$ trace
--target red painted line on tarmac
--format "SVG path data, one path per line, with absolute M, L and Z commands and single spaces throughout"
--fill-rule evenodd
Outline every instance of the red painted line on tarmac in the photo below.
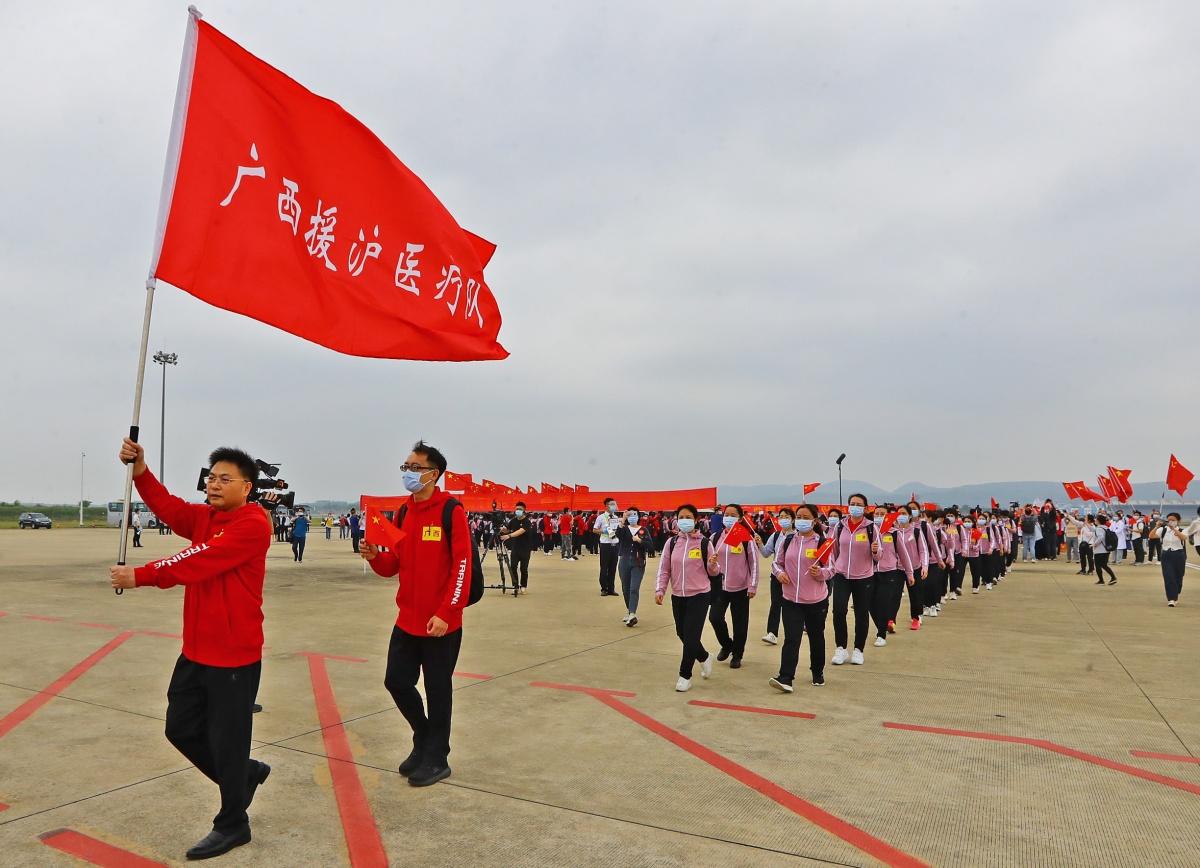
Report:
M 153 636 L 151 637 L 166 638 L 181 640 L 183 635 L 156 631 L 142 630 L 137 631 L 140 635 Z
M 576 691 L 586 693 L 638 724 L 777 803 L 887 865 L 903 868 L 929 868 L 926 863 L 890 845 L 798 796 L 625 703 L 617 696 L 633 694 L 575 686 L 536 682 L 531 685 Z
M 532 682 L 529 686 L 544 688 L 578 692 L 596 696 L 606 695 L 628 697 L 635 697 L 636 693 L 624 691 L 556 683 L 544 682 Z
M 23 704 L 0 719 L 0 738 L 4 737 L 14 728 L 32 715 L 44 705 L 59 694 L 84 673 L 135 634 L 129 630 L 115 637 L 73 667 L 41 691 L 35 694 Z
M 111 625 L 102 623 L 82 622 L 75 622 L 80 626 L 99 629 L 102 629 L 116 632 L 120 630 L 121 628 Z
M 1020 744 L 1038 748 L 1183 791 L 1200 796 L 1200 785 L 1147 771 L 1140 768 L 1113 761 L 1046 740 L 984 732 L 976 732 L 925 726 L 885 722 L 885 728 L 1003 742 Z
M 61 617 L 37 615 L 33 614 L 23 614 L 22 617 L 26 619 L 49 622 L 63 622 L 65 619 Z
M 477 680 L 491 680 L 493 676 L 489 675 L 472 673 L 460 671 L 453 672 L 454 676 Z
M 325 662 L 328 659 L 356 662 L 367 662 L 359 659 L 304 652 L 308 659 L 311 681 L 334 791 L 352 868 L 387 868 L 388 861 L 375 819 L 368 803 L 342 722 Z
M 3 811 L 9 809 L 10 805 L 4 803 L 0 803 L 0 811 Z
M 816 715 L 809 713 L 763 707 L 736 705 L 700 700 L 693 700 L 687 703 L 694 706 L 734 711 L 808 719 L 814 719 Z
M 1195 764 L 1200 764 L 1200 759 L 1192 756 L 1168 754 L 1131 750 L 1131 755 L 1135 757 Z
M 70 829 L 58 829 L 37 836 L 43 843 L 57 850 L 92 864 L 106 868 L 167 868 L 165 863 L 149 859 Z

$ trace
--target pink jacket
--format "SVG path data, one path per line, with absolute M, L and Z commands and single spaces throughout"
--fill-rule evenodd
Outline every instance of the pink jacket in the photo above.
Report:
M 979 550 L 980 554 L 987 555 L 992 552 L 997 542 L 995 527 L 989 523 L 979 528 L 983 534 L 979 541 Z
M 897 526 L 895 530 L 898 544 L 904 549 L 914 573 L 923 569 L 927 570 L 929 565 L 929 553 L 923 535 L 916 534 L 916 527 L 911 524 L 903 528 Z
M 850 519 L 844 519 L 838 524 L 834 538 L 836 541 L 834 551 L 833 573 L 854 580 L 869 578 L 875 574 L 875 559 L 871 552 L 871 539 L 878 541 L 880 535 L 872 520 L 863 518 L 852 531 Z
M 731 548 L 723 542 L 730 531 L 724 530 L 716 543 L 711 543 L 710 551 L 717 554 L 719 569 L 723 577 L 723 590 L 733 592 L 747 590 L 757 595 L 760 554 L 754 539 Z
M 828 595 L 827 581 L 834 575 L 834 569 L 828 566 L 820 568 L 820 576 L 814 579 L 809 572 L 818 548 L 818 538 L 816 534 L 801 535 L 797 533 L 784 538 L 779 543 L 772 569 L 776 576 L 786 574 L 790 580 L 786 583 L 780 580 L 784 599 L 797 603 L 810 604 L 822 602 Z
M 929 564 L 936 565 L 944 565 L 946 559 L 937 533 L 933 525 L 927 521 L 923 520 L 916 525 L 920 533 L 920 537 L 927 547 Z
M 889 572 L 901 569 L 909 580 L 913 578 L 913 570 L 908 550 L 897 544 L 897 528 L 893 527 L 880 536 L 880 552 L 877 567 L 878 572 Z
M 962 556 L 965 554 L 964 543 L 966 539 L 966 534 L 963 528 L 958 525 L 946 524 L 945 529 L 946 533 L 951 543 L 952 552 L 957 556 Z
M 671 584 L 672 596 L 689 597 L 712 591 L 710 577 L 718 574 L 719 570 L 709 570 L 702 551 L 703 536 L 698 530 L 688 535 L 678 534 L 668 540 L 661 557 L 656 584 L 656 594 L 665 594 L 667 586 Z M 710 556 L 715 550 L 710 544 L 709 549 Z
M 957 542 L 955 537 L 951 533 L 952 528 L 942 524 L 935 529 L 943 553 L 943 557 L 947 568 L 953 568 L 955 564 Z

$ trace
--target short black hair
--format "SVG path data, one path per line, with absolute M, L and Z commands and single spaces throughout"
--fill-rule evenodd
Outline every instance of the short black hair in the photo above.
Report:
M 612 497 L 607 497 L 604 502 L 606 506 L 610 503 L 616 503 L 616 499 Z
M 852 500 L 856 497 L 862 499 L 862 506 L 866 507 L 868 504 L 868 500 L 864 494 L 860 493 L 852 493 L 847 500 L 848 506 Z
M 682 504 L 676 508 L 675 512 L 677 519 L 682 512 L 686 511 L 691 513 L 693 520 L 698 519 L 698 512 L 695 506 L 691 504 Z
M 217 463 L 224 462 L 235 464 L 245 480 L 253 482 L 257 479 L 258 469 L 255 460 L 245 451 L 235 447 L 218 447 L 209 455 L 209 463 L 210 471 Z
M 744 518 L 745 514 L 743 507 L 739 504 L 733 503 L 729 503 L 724 509 L 734 508 L 737 513 L 739 518 L 740 519 Z
M 412 452 L 422 457 L 433 464 L 438 471 L 438 478 L 440 479 L 447 469 L 447 461 L 444 455 L 436 448 L 427 444 L 423 440 L 419 440 L 412 448 Z
M 522 509 L 526 508 L 526 504 L 522 501 L 517 501 L 514 508 L 522 508 Z
M 1177 512 L 1172 512 L 1167 514 L 1168 521 L 1172 516 L 1178 521 L 1182 521 L 1181 515 Z

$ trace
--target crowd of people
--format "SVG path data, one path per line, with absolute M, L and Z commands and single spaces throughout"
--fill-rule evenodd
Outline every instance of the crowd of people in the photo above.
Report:
M 834 649 L 828 660 L 833 666 L 865 664 L 867 643 L 882 649 L 905 619 L 910 631 L 919 631 L 961 597 L 969 574 L 971 594 L 988 593 L 1007 577 L 1016 563 L 1066 558 L 1104 586 L 1118 583 L 1113 566 L 1132 552 L 1131 566 L 1161 562 L 1168 605 L 1175 606 L 1181 592 L 1188 539 L 1200 550 L 1200 516 L 1185 529 L 1178 513 L 1143 515 L 1140 511 L 1091 514 L 1059 510 L 1052 501 L 1003 508 L 943 509 L 915 502 L 870 506 L 862 494 L 851 495 L 845 515 L 837 506 L 824 512 L 808 504 L 749 514 L 738 504 L 719 506 L 709 514 L 685 504 L 672 513 L 641 510 L 634 504 L 621 511 L 612 499 L 598 512 L 529 513 L 521 502 L 510 516 L 473 514 L 469 523 L 477 546 L 485 552 L 500 547 L 513 574 L 514 593 L 528 593 L 529 558 L 534 551 L 572 561 L 598 554 L 600 596 L 621 596 L 626 610 L 622 620 L 629 627 L 637 626 L 641 586 L 649 560 L 659 558 L 654 597 L 660 606 L 669 597 L 682 655 L 675 689 L 689 690 L 696 665 L 707 679 L 718 661 L 739 670 L 747 647 L 750 605 L 765 582 L 769 598 L 764 645 L 780 646 L 780 667 L 770 686 L 792 693 L 803 636 L 808 635 L 811 682 L 818 687 L 825 681 L 825 627 L 832 609 Z M 712 629 L 716 649 L 711 653 L 701 641 L 706 621 Z M 899 616 L 907 596 L 907 619 Z

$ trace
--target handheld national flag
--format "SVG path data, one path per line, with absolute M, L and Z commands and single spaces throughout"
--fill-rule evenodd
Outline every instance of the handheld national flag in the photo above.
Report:
M 883 534 L 888 533 L 894 526 L 900 513 L 896 510 L 895 512 L 891 512 L 886 515 L 883 522 L 880 527 L 880 533 Z
M 1133 491 L 1132 486 L 1128 480 L 1132 470 L 1126 469 L 1121 469 L 1111 466 L 1107 466 L 1108 477 L 1112 483 L 1115 495 L 1121 503 L 1126 503 L 1133 495 Z
M 976 528 L 971 531 L 971 538 L 972 542 L 978 542 L 982 537 L 983 532 L 980 529 Z
M 991 509 L 995 510 L 999 509 L 999 504 L 993 496 L 991 499 Z
M 727 533 L 723 541 L 726 546 L 731 547 L 739 546 L 753 538 L 753 532 L 743 519 L 736 523 Z
M 1171 453 L 1166 479 L 1167 487 L 1176 492 L 1182 497 L 1185 493 L 1194 476 L 1186 467 L 1179 462 L 1175 455 Z
M 507 352 L 497 341 L 501 314 L 483 275 L 495 246 L 463 229 L 430 189 L 365 126 L 336 103 L 312 93 L 284 73 L 256 57 L 192 13 L 189 23 L 170 138 L 150 276 L 174 285 L 208 303 L 260 321 L 346 354 L 383 358 L 462 361 L 506 358 Z
M 803 484 L 803 494 L 806 496 L 816 490 L 820 487 L 822 483 L 818 482 L 811 482 L 813 483 Z
M 1114 489 L 1112 481 L 1107 477 L 1102 475 L 1097 475 L 1097 482 L 1102 494 L 1101 500 L 1106 501 L 1110 500 L 1116 497 L 1116 493 Z
M 814 558 L 815 562 L 822 565 L 826 565 L 834 549 L 835 540 L 832 537 L 823 543 L 818 549 Z
M 374 507 L 368 507 L 364 512 L 365 530 L 364 540 L 369 544 L 395 549 L 399 543 L 407 534 L 398 527 L 385 515 Z

